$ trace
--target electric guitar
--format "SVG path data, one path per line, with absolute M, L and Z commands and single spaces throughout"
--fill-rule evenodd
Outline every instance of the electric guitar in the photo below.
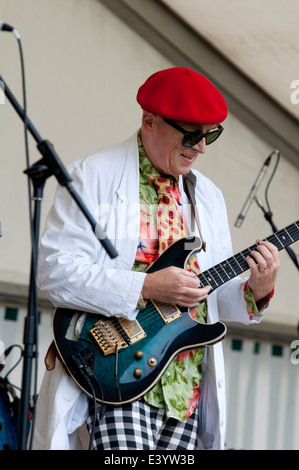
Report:
M 70 375 L 84 392 L 98 402 L 115 405 L 131 402 L 142 396 L 154 386 L 174 357 L 184 351 L 213 345 L 225 338 L 226 326 L 221 322 L 206 324 L 199 323 L 192 319 L 187 308 L 180 306 L 153 301 L 149 301 L 144 309 L 140 310 L 135 320 L 131 321 L 122 318 L 108 317 L 59 307 L 54 313 L 53 324 L 54 339 L 59 356 Z M 249 269 L 245 258 L 258 246 L 256 244 L 199 274 L 199 279 L 202 286 L 210 285 L 212 289 L 210 293 L 220 286 Z M 167 249 L 150 268 L 147 272 L 154 272 L 170 266 L 185 268 L 187 261 L 192 255 L 201 250 L 201 243 L 198 237 L 186 237 L 176 242 Z M 299 220 L 265 239 L 281 250 L 285 248 L 299 239 Z

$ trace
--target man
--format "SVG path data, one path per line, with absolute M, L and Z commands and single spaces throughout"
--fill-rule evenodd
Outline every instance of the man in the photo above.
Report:
M 185 233 L 194 234 L 202 239 L 203 247 L 195 260 L 202 271 L 230 257 L 232 250 L 225 205 L 221 192 L 204 175 L 190 169 L 199 155 L 205 153 L 206 147 L 220 137 L 223 129 L 221 125 L 227 116 L 227 106 L 221 94 L 205 77 L 185 67 L 174 67 L 153 74 L 138 90 L 137 100 L 143 110 L 141 130 L 125 142 L 72 165 L 69 171 L 88 208 L 98 216 L 119 254 L 116 259 L 111 259 L 94 235 L 82 214 L 63 188 L 59 188 L 41 242 L 38 279 L 41 289 L 48 295 L 54 306 L 70 308 L 133 320 L 150 299 L 189 307 L 199 322 L 214 323 L 220 320 L 248 323 L 259 322 L 273 294 L 279 263 L 277 248 L 262 240 L 247 260 L 250 271 L 249 279 L 234 278 L 209 295 L 210 287 L 201 285 L 193 269 L 170 266 L 154 273 L 146 271 L 173 241 L 175 231 L 164 234 L 165 227 L 173 228 L 174 220 L 182 226 L 178 238 Z M 224 372 L 222 346 L 218 343 L 212 347 L 187 352 L 176 356 L 159 380 L 142 398 L 120 406 L 107 406 L 104 416 L 97 416 L 93 445 L 94 449 L 220 449 L 224 448 L 225 414 Z M 90 432 L 93 423 L 86 398 L 56 358 L 53 346 L 47 358 L 48 369 L 39 396 L 34 448 L 55 449 L 78 448 L 86 421 Z M 168 192 L 161 196 L 159 187 L 166 182 Z M 164 207 L 171 200 L 172 204 L 165 217 Z

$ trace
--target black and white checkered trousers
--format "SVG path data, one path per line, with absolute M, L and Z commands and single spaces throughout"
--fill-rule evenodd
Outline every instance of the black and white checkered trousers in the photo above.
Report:
M 165 410 L 161 408 L 156 408 L 146 404 L 143 399 L 121 406 L 107 406 L 104 416 L 101 419 L 98 412 L 94 431 L 93 448 L 95 450 L 197 450 L 198 409 L 185 421 L 182 422 L 172 418 L 167 418 Z M 93 416 L 90 414 L 87 420 L 87 426 L 90 433 L 92 429 Z

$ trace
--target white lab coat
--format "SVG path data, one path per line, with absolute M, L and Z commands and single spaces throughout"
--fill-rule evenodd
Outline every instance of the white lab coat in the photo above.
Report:
M 58 187 L 55 201 L 47 220 L 46 229 L 41 240 L 39 256 L 38 281 L 41 290 L 45 292 L 55 307 L 66 307 L 115 316 L 121 315 L 133 320 L 137 314 L 135 310 L 146 274 L 132 271 L 138 242 L 140 217 L 139 206 L 139 176 L 137 134 L 134 134 L 129 140 L 93 156 L 75 163 L 69 167 L 74 186 L 80 194 L 87 207 L 99 222 L 118 252 L 118 258 L 111 259 L 95 236 L 85 218 L 65 188 Z M 82 434 L 87 414 L 87 399 L 57 361 L 53 371 L 46 371 L 39 395 L 33 444 L 33 449 L 63 449 L 86 448 L 86 435 Z M 225 420 L 225 382 L 222 343 L 209 347 L 202 367 L 204 372 L 201 388 L 200 415 L 200 448 L 219 449 L 224 448 Z M 225 205 L 222 194 L 209 179 L 195 171 L 197 177 L 196 200 L 203 236 L 207 244 L 206 252 L 201 251 L 198 257 L 202 271 L 231 256 L 232 250 Z M 260 321 L 260 318 L 249 320 L 243 295 L 244 279 L 236 278 L 217 289 L 208 298 L 209 323 L 214 323 L 220 320 L 246 323 Z M 183 203 L 188 202 L 183 191 Z

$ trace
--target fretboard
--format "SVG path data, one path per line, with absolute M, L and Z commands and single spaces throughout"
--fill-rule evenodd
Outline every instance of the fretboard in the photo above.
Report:
M 198 276 L 202 286 L 210 285 L 213 290 L 249 269 L 246 259 L 255 248 L 259 245 L 255 244 L 248 248 L 201 273 Z M 267 241 L 271 242 L 279 251 L 285 248 L 295 242 L 299 240 L 299 219 L 298 221 L 276 232 L 265 239 Z

